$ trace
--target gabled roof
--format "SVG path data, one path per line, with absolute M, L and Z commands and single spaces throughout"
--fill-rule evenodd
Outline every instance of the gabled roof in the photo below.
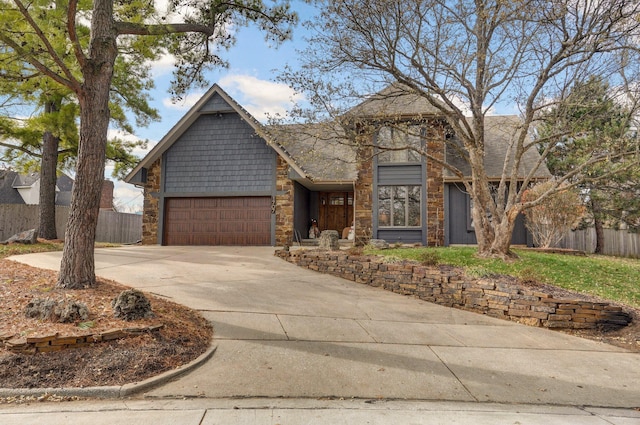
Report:
M 34 172 L 24 175 L 15 173 L 16 175 L 13 182 L 12 187 L 16 189 L 21 188 L 28 188 L 32 186 L 36 182 L 41 178 L 38 172 Z
M 24 175 L 9 169 L 0 169 L 0 204 L 23 204 L 25 203 L 18 189 L 26 189 L 31 188 L 40 178 L 39 172 L 34 172 Z M 73 183 L 75 181 L 65 174 L 61 174 L 57 177 L 56 184 L 56 205 L 69 206 Z
M 271 126 L 264 126 L 215 83 L 127 176 L 124 181 L 135 183 L 134 176 L 160 158 L 201 115 L 208 114 L 235 112 L 254 129 L 256 133 L 288 163 L 300 178 L 316 183 L 341 183 L 352 182 L 357 179 L 355 147 L 345 142 L 344 129 L 336 122 Z M 401 85 L 393 84 L 350 110 L 348 115 L 368 120 L 389 119 L 442 119 L 442 113 L 417 94 L 409 92 Z M 516 116 L 486 116 L 485 121 L 485 159 L 486 173 L 491 180 L 501 176 L 509 145 L 521 125 L 520 119 Z M 539 160 L 539 153 L 533 148 L 524 153 L 518 174 L 523 178 Z M 447 161 L 461 170 L 467 177 L 471 174 L 469 165 L 451 149 L 447 149 Z M 544 162 L 534 174 L 533 178 L 549 178 L 550 174 Z M 450 181 L 458 180 L 451 172 L 445 170 L 445 178 Z
M 424 117 L 433 117 L 441 114 L 440 110 L 429 103 L 424 97 L 412 92 L 406 87 L 397 83 L 388 86 L 379 92 L 371 96 L 347 112 L 347 115 L 357 117 L 360 119 L 387 119 L 389 118 L 400 119 L 404 117 L 410 117 L 413 119 Z
M 507 159 L 510 165 L 513 160 L 514 151 L 508 159 L 507 156 L 509 147 L 521 130 L 522 122 L 518 116 L 514 115 L 485 116 L 485 170 L 487 177 L 491 180 L 498 180 L 502 176 L 504 164 Z M 518 172 L 519 177 L 525 177 L 535 166 L 540 158 L 535 146 L 523 153 Z M 467 176 L 471 176 L 471 169 L 469 164 L 457 154 L 450 144 L 447 148 L 447 162 L 460 170 Z M 552 177 L 546 165 L 543 161 L 535 171 L 532 177 L 536 179 L 544 179 Z M 458 179 L 447 169 L 444 177 L 452 180 Z M 525 143 L 531 142 L 528 136 Z
M 268 130 L 278 141 L 296 160 L 305 171 L 311 180 L 317 182 L 355 181 L 357 177 L 355 147 L 347 143 L 340 125 L 336 125 L 325 124 L 312 124 L 271 127 Z M 514 115 L 510 116 L 485 116 L 485 170 L 490 180 L 497 180 L 501 177 L 509 145 L 521 125 L 520 117 Z M 535 167 L 540 156 L 533 146 L 523 154 L 518 174 L 522 179 Z M 465 176 L 471 176 L 471 167 L 448 143 L 447 148 L 447 162 L 462 171 Z M 543 161 L 531 177 L 537 179 L 551 178 L 551 175 Z M 445 168 L 444 177 L 449 181 L 456 181 L 460 179 Z
M 247 111 L 230 96 L 218 85 L 214 84 L 198 101 L 174 126 L 138 164 L 125 178 L 125 182 L 131 182 L 134 176 L 140 172 L 143 168 L 148 168 L 170 148 L 182 135 L 201 115 L 210 114 L 235 112 L 256 131 L 256 134 L 263 138 L 267 144 L 271 147 L 297 172 L 303 177 L 307 176 L 304 170 L 300 167 L 283 146 L 272 140 L 269 140 L 265 135 L 263 126 Z M 218 95 L 223 101 L 216 101 Z
M 356 154 L 353 146 L 345 143 L 344 130 L 338 124 L 331 122 L 313 124 L 298 124 L 266 127 L 266 130 L 270 138 L 277 141 L 296 161 L 305 172 L 307 178 L 315 182 L 325 182 L 337 183 L 352 182 L 357 179 L 356 162 Z
M 14 171 L 6 169 L 0 169 L 0 204 L 24 204 L 24 201 L 17 190 L 13 186 L 14 180 L 19 174 Z

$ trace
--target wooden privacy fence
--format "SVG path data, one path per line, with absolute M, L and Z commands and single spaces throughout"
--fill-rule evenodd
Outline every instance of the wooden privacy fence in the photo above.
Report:
M 100 242 L 123 243 L 134 243 L 142 239 L 142 215 L 130 214 L 101 210 L 99 214 L 96 237 L 96 241 Z M 5 240 L 15 234 L 28 229 L 37 228 L 38 218 L 38 205 L 2 204 L 0 208 L 0 241 Z M 69 212 L 69 207 L 56 206 L 56 230 L 59 239 L 63 239 Z
M 625 230 L 604 229 L 604 241 L 603 254 L 614 256 L 640 258 L 640 234 L 629 232 Z M 557 247 L 583 251 L 589 253 L 594 253 L 596 244 L 596 236 L 594 227 L 586 229 L 568 232 L 563 238 Z

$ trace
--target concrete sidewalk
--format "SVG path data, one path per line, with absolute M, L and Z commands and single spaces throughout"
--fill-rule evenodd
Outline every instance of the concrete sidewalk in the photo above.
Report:
M 640 406 L 640 356 L 615 347 L 542 329 L 532 328 L 471 313 L 447 308 L 302 269 L 274 257 L 272 248 L 207 247 L 145 247 L 137 246 L 96 250 L 96 274 L 168 298 L 201 311 L 214 325 L 217 350 L 214 356 L 196 371 L 145 393 L 146 400 L 196 398 L 223 400 L 235 397 L 277 399 L 412 400 L 416 403 L 440 401 L 453 406 L 473 406 L 494 412 L 495 403 L 518 405 L 589 406 L 632 409 Z M 20 256 L 13 259 L 40 267 L 59 269 L 60 252 Z M 614 423 L 640 423 L 638 415 Z M 358 412 L 364 405 L 366 412 L 379 411 L 355 401 Z M 572 413 L 597 418 L 579 408 Z M 581 420 L 557 423 L 593 423 Z M 411 404 L 407 414 L 415 410 L 417 404 Z M 335 413 L 331 406 L 325 413 Z M 631 416 L 638 412 L 625 410 Z
M 366 424 L 372 425 L 411 424 L 535 425 L 637 425 L 640 421 L 640 412 L 622 409 L 587 408 L 552 406 L 512 405 L 484 403 L 406 401 L 334 400 L 285 399 L 219 400 L 126 400 L 61 403 L 41 403 L 28 406 L 0 406 L 0 422 L 4 425 L 46 424 L 51 425 L 85 424 L 98 425 L 124 424 L 131 425 L 227 425 L 231 424 L 248 425 L 343 425 Z

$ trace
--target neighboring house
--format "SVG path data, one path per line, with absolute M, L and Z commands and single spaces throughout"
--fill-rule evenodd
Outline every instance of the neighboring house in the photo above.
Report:
M 114 204 L 113 196 L 114 190 L 114 183 L 109 180 L 104 180 L 103 183 L 100 202 L 100 210 L 115 211 Z
M 439 164 L 407 150 L 374 152 L 373 144 L 393 147 L 394 141 L 412 141 L 424 147 L 435 156 L 451 163 L 461 160 L 449 149 L 445 150 L 445 138 L 453 137 L 441 116 L 421 98 L 403 93 L 395 95 L 393 85 L 354 108 L 348 113 L 363 123 L 371 123 L 374 131 L 356 130 L 365 141 L 359 150 L 340 142 L 343 130 L 336 125 L 296 125 L 276 127 L 264 127 L 217 85 L 214 85 L 187 113 L 132 171 L 125 180 L 144 189 L 143 243 L 169 245 L 286 245 L 307 237 L 311 220 L 317 219 L 320 230 L 337 230 L 342 236 L 353 225 L 357 239 L 380 238 L 390 242 L 417 243 L 433 246 L 476 243 L 470 216 L 470 201 L 460 181 Z M 486 149 L 488 176 L 499 180 L 505 156 L 507 141 L 519 123 L 516 117 L 487 117 Z M 394 128 L 384 124 L 387 117 L 414 123 L 418 136 L 394 134 Z M 529 242 L 523 223 L 519 218 L 513 239 L 517 245 Z M 532 149 L 525 158 L 526 164 L 534 164 L 539 157 Z M 550 175 L 544 166 L 535 176 L 542 179 Z M 521 173 L 529 172 L 525 164 Z
M 39 173 L 31 173 L 24 175 L 8 169 L 2 169 L 0 172 L 0 204 L 20 204 L 35 205 L 39 204 L 40 184 L 40 177 Z M 55 203 L 59 206 L 70 206 L 73 179 L 62 173 L 57 179 L 56 186 L 56 198 Z

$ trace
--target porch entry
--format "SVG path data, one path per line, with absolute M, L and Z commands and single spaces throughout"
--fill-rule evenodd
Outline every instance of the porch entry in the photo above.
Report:
M 353 225 L 353 192 L 319 192 L 319 210 L 318 225 L 320 230 L 337 230 L 341 238 L 344 229 Z

